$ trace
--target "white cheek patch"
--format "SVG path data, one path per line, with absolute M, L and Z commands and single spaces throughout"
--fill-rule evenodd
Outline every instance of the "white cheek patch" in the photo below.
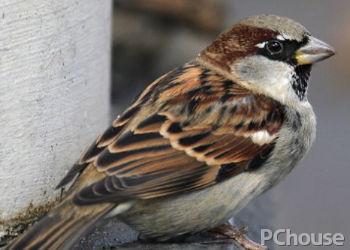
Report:
M 255 143 L 259 145 L 262 145 L 270 143 L 276 138 L 276 135 L 271 135 L 265 130 L 261 130 L 263 131 L 256 132 L 251 135 L 250 136 L 251 140 Z
M 290 93 L 290 82 L 291 78 L 287 73 L 285 76 L 281 76 L 274 78 L 276 79 L 271 79 L 271 85 L 269 89 L 268 87 L 268 94 L 272 97 L 277 100 L 279 100 L 283 103 L 285 103 L 286 99 L 289 97 Z
M 238 75 L 239 79 L 243 81 L 247 84 L 248 88 L 253 89 L 258 92 L 266 95 L 284 104 L 292 102 L 294 99 L 299 100 L 294 92 L 292 88 L 293 77 L 295 73 L 293 66 L 283 62 L 275 60 L 271 60 L 263 56 L 256 55 L 254 56 L 246 57 L 239 60 L 233 64 L 231 70 L 234 74 Z

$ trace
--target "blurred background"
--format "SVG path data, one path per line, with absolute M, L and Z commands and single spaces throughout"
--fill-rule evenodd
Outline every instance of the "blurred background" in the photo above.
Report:
M 193 58 L 221 32 L 243 17 L 261 13 L 287 16 L 305 25 L 313 35 L 336 47 L 337 55 L 331 59 L 314 67 L 312 74 L 312 81 L 309 92 L 309 98 L 318 117 L 317 140 L 310 152 L 301 164 L 279 185 L 253 202 L 235 219 L 240 224 L 248 225 L 252 238 L 259 241 L 261 228 L 277 229 L 282 228 L 289 228 L 296 233 L 327 232 L 333 233 L 338 232 L 345 234 L 347 247 L 336 249 L 349 249 L 350 239 L 350 194 L 349 190 L 350 164 L 350 85 L 349 81 L 350 73 L 348 69 L 350 62 L 350 0 L 329 1 L 325 0 L 297 0 L 291 1 L 269 0 L 260 1 L 255 0 L 115 0 L 113 30 L 113 82 L 112 91 L 113 117 L 129 105 L 138 92 L 157 77 Z

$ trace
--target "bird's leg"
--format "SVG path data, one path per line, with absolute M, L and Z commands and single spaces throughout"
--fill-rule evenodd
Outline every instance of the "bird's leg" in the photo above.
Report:
M 232 239 L 245 249 L 248 250 L 267 250 L 268 248 L 257 243 L 248 238 L 246 234 L 247 234 L 247 227 L 237 228 L 233 225 L 227 223 L 210 230 L 209 233 L 217 235 L 226 237 Z

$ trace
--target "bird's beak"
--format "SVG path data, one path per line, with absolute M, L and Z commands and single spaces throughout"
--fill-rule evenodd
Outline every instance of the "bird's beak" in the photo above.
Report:
M 308 43 L 296 51 L 295 58 L 297 62 L 298 65 L 314 64 L 315 63 L 326 59 L 334 55 L 335 54 L 335 50 L 329 45 L 320 40 L 310 36 L 309 39 Z

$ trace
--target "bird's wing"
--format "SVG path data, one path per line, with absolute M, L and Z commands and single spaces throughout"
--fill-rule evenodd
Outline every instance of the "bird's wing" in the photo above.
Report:
M 284 119 L 284 109 L 279 103 L 261 95 L 255 95 L 237 84 L 195 64 L 188 64 L 183 68 L 174 71 L 150 85 L 138 99 L 86 152 L 62 184 L 66 183 L 71 179 L 88 164 L 93 164 L 94 168 L 105 175 L 82 189 L 76 196 L 75 201 L 79 204 L 87 204 L 101 202 L 112 202 L 123 198 L 148 199 L 167 196 L 202 189 L 246 171 L 251 171 L 262 165 L 268 158 L 274 147 L 275 141 Z

